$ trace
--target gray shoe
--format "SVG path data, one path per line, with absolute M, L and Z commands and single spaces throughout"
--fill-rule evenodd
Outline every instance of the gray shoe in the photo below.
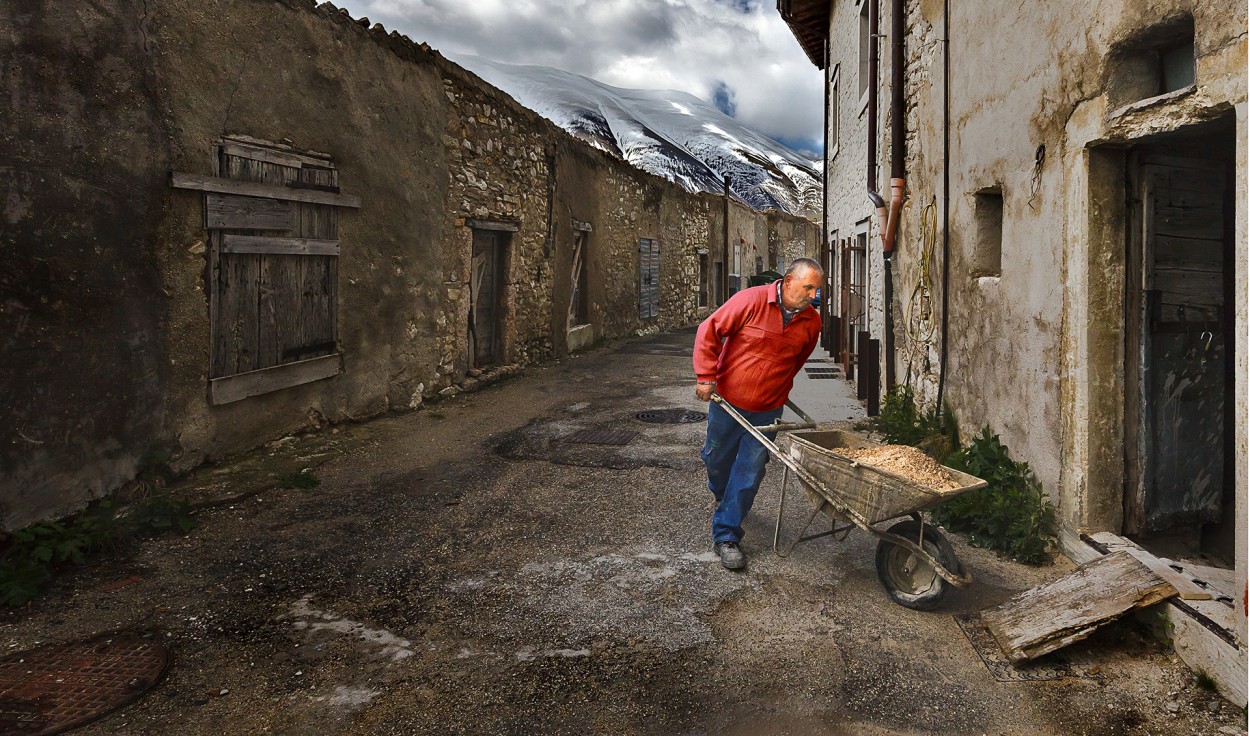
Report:
M 726 541 L 714 543 L 714 551 L 720 556 L 721 564 L 727 569 L 734 570 L 743 569 L 746 565 L 746 557 L 737 542 Z

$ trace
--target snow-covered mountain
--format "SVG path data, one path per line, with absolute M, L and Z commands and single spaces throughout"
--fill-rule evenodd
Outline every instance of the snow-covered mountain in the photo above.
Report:
M 509 65 L 470 55 L 454 55 L 450 58 L 574 135 L 647 171 L 678 183 L 690 191 L 723 192 L 722 176 L 729 175 L 731 193 L 756 210 L 777 209 L 814 220 L 819 217 L 821 194 L 820 163 L 742 125 L 707 102 L 684 92 L 623 89 L 610 86 L 583 76 L 548 67 Z

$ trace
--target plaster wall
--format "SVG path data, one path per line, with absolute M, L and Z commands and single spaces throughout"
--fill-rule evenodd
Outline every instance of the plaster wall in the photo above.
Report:
M 863 2 L 848 1 L 832 3 L 830 15 L 830 59 L 825 75 L 830 101 L 825 165 L 828 172 L 825 195 L 828 229 L 826 236 L 833 246 L 832 267 L 828 275 L 832 299 L 831 314 L 840 314 L 842 241 L 854 238 L 861 228 L 867 228 L 869 244 L 868 282 L 870 286 L 868 305 L 868 327 L 874 338 L 883 338 L 884 302 L 881 290 L 883 265 L 874 208 L 866 193 L 868 124 L 867 96 L 861 93 L 860 45 L 859 24 Z M 888 160 L 883 158 L 878 148 L 878 192 L 884 187 L 888 196 Z M 878 105 L 878 131 L 886 104 L 888 97 L 880 97 Z M 888 76 L 888 67 L 882 66 L 878 74 L 878 82 Z M 887 49 L 884 38 L 879 49 Z M 880 27 L 883 33 L 887 24 L 883 22 Z M 884 159 L 887 163 L 883 169 L 880 164 Z
M 1239 204 L 1244 203 L 1245 157 L 1246 8 L 1235 3 L 1195 0 L 1112 2 L 1108 0 L 1069 7 L 1059 16 L 1046 4 L 951 3 L 950 27 L 949 356 L 946 367 L 946 395 L 967 435 L 988 424 L 1019 458 L 1029 462 L 1056 503 L 1065 532 L 1121 528 L 1124 474 L 1124 154 L 1133 145 L 1237 115 Z M 925 402 L 935 400 L 939 370 L 943 133 L 943 2 L 927 0 L 906 4 L 906 125 L 908 190 L 897 241 L 895 293 L 899 379 L 911 383 Z M 1194 18 L 1196 87 L 1125 107 L 1111 60 L 1117 48 L 1187 14 Z M 837 154 L 829 159 L 829 225 L 842 236 L 862 210 L 846 206 L 855 181 L 863 179 L 863 156 L 845 160 L 863 138 L 848 138 L 847 83 L 859 33 L 854 3 L 833 3 L 831 22 L 833 63 L 841 65 Z M 1001 273 L 977 274 L 976 193 L 991 189 L 1002 194 Z M 1245 562 L 1245 348 L 1238 353 L 1237 432 L 1238 566 Z M 1240 284 L 1244 284 L 1245 210 L 1239 205 L 1236 217 Z M 882 109 L 887 111 L 890 97 L 887 53 L 880 74 Z M 1238 333 L 1244 336 L 1247 290 L 1237 286 Z M 881 50 L 889 50 L 888 4 L 882 2 Z M 891 131 L 885 116 L 880 147 L 887 152 Z M 881 303 L 880 280 L 870 280 L 874 306 Z

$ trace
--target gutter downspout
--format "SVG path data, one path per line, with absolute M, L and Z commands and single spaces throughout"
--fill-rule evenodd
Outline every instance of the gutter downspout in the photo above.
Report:
M 905 169 L 906 142 L 904 102 L 905 29 L 903 0 L 891 0 L 891 63 L 892 69 L 891 92 L 891 194 L 887 225 L 883 233 L 883 257 L 885 276 L 885 310 L 886 314 L 885 349 L 886 389 L 891 390 L 895 383 L 895 350 L 893 308 L 892 258 L 906 186 Z
M 879 17 L 878 0 L 867 0 L 869 7 L 869 57 L 867 123 L 868 146 L 867 155 L 867 194 L 876 211 L 878 222 L 878 230 L 884 233 L 887 228 L 887 204 L 877 189 L 877 143 L 879 48 Z M 852 328 L 849 321 L 845 327 L 846 331 L 847 361 L 849 365 Z M 887 289 L 892 293 L 892 286 Z M 842 288 L 850 288 L 844 284 Z
M 728 175 L 723 176 L 723 218 L 724 222 L 723 231 L 723 257 L 722 280 L 722 305 L 730 298 L 729 288 L 731 263 L 730 262 L 730 238 L 729 234 L 730 226 L 730 179 Z
M 941 339 L 940 345 L 939 374 L 937 393 L 937 409 L 939 418 L 944 417 L 942 406 L 945 380 L 947 371 L 948 349 L 949 264 L 950 256 L 949 236 L 950 180 L 950 98 L 949 94 L 950 72 L 950 33 L 949 0 L 943 0 L 943 163 L 942 286 Z
M 877 190 L 877 119 L 878 93 L 879 17 L 877 0 L 869 0 L 869 75 L 868 88 L 869 96 L 867 110 L 868 119 L 867 124 L 868 149 L 867 154 L 867 193 L 876 211 L 879 221 L 879 229 L 885 231 L 887 214 L 885 201 Z
M 830 39 L 826 37 L 824 47 L 824 66 L 822 73 L 824 92 L 824 119 L 823 136 L 824 164 L 822 168 L 822 209 L 821 266 L 832 271 L 832 244 L 829 238 L 828 187 L 828 175 L 829 161 L 828 157 L 830 102 L 830 89 L 828 73 L 830 53 Z M 826 273 L 822 280 L 822 296 L 820 312 L 822 319 L 821 337 L 824 349 L 834 358 L 834 341 L 830 339 L 831 296 L 828 287 L 831 282 L 831 273 Z

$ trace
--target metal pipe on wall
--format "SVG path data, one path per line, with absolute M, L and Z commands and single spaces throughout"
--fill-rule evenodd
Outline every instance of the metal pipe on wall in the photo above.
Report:
M 884 332 L 885 350 L 885 373 L 887 390 L 892 389 L 895 383 L 895 350 L 893 308 L 894 301 L 892 263 L 895 242 L 906 185 L 905 172 L 906 141 L 905 126 L 904 95 L 905 46 L 904 0 L 891 0 L 891 60 L 892 70 L 891 93 L 891 194 L 888 223 L 883 237 L 884 287 L 886 328 Z
M 831 249 L 829 234 L 828 192 L 830 97 L 829 63 L 830 57 L 830 41 L 827 34 L 824 45 L 824 68 L 822 72 L 824 80 L 824 106 L 822 186 L 822 223 L 820 263 L 826 271 L 822 283 L 822 295 L 820 312 L 822 319 L 821 344 L 831 357 L 835 357 L 833 342 L 831 338 L 831 296 L 828 287 L 831 281 L 832 266 Z
M 877 214 L 880 230 L 885 231 L 887 215 L 886 204 L 877 187 L 877 139 L 879 48 L 879 17 L 878 0 L 869 0 L 869 55 L 867 121 L 868 140 L 866 180 L 867 194 Z M 846 361 L 849 373 L 852 328 L 852 323 L 848 320 L 845 326 L 847 339 L 846 343 L 848 352 Z M 869 257 L 866 250 L 864 257 Z
M 729 298 L 730 260 L 730 238 L 729 234 L 730 226 L 730 178 L 726 174 L 723 178 L 723 214 L 724 224 L 722 282 L 721 303 L 727 302 Z
M 950 98 L 949 94 L 950 74 L 950 33 L 949 0 L 944 0 L 943 5 L 943 179 L 942 269 L 941 331 L 938 386 L 937 393 L 937 408 L 939 418 L 946 415 L 942 410 L 945 379 L 947 371 L 948 349 L 949 266 L 950 254 L 949 238 L 950 178 Z

